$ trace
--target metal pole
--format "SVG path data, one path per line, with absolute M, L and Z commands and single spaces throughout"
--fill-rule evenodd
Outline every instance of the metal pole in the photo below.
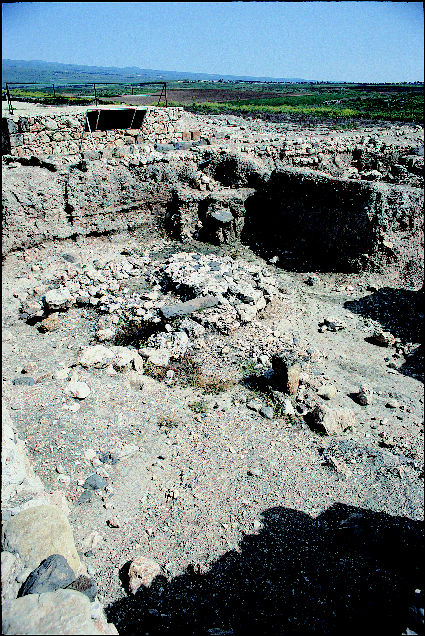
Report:
M 56 97 L 55 92 L 55 86 L 53 83 L 53 97 Z
M 95 103 L 96 107 L 98 105 L 97 100 L 96 88 L 96 84 L 94 84 L 94 89 L 95 99 Z
M 168 105 L 167 98 L 166 87 L 166 83 L 164 83 L 165 93 L 165 102 L 167 108 Z
M 11 100 L 10 95 L 8 84 L 6 82 L 6 87 L 7 97 L 8 101 L 9 113 L 13 115 L 13 109 Z

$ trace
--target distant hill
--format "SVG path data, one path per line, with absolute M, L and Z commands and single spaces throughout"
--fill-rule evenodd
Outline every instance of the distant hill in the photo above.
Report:
M 144 69 L 136 67 L 104 67 L 47 62 L 36 60 L 31 61 L 2 59 L 2 83 L 38 82 L 51 84 L 91 82 L 95 83 L 108 82 L 120 82 L 131 83 L 153 81 L 194 80 L 215 81 L 219 80 L 230 81 L 290 82 L 295 83 L 309 81 L 298 78 L 280 78 L 225 75 Z

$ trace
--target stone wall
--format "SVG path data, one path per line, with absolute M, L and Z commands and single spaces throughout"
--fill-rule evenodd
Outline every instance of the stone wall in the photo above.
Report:
M 102 151 L 103 156 L 113 156 L 115 149 L 124 148 L 129 152 L 142 143 L 161 143 L 180 140 L 187 141 L 199 139 L 199 130 L 191 130 L 185 121 L 183 108 L 160 108 L 148 107 L 140 129 L 120 129 L 90 132 L 83 132 L 86 112 L 80 112 L 49 115 L 38 115 L 33 117 L 3 118 L 2 125 L 2 153 L 19 157 L 61 155 L 71 155 L 86 151 Z

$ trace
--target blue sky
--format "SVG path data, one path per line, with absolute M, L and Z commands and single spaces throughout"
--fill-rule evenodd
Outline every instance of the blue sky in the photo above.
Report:
M 422 2 L 314 2 L 138 2 L 134 3 L 116 2 L 66 2 L 4 3 L 2 7 L 3 27 L 3 58 L 118 67 L 135 66 L 149 69 L 219 74 L 279 77 L 295 77 L 312 80 L 375 82 L 424 81 L 424 16 Z

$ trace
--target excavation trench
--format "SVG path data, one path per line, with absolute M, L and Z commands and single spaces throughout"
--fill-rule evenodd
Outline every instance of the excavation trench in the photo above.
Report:
M 351 272 L 392 270 L 401 274 L 414 271 L 416 284 L 420 284 L 423 269 L 422 252 L 422 194 L 418 188 L 334 177 L 311 169 L 285 168 L 267 173 L 257 171 L 251 166 L 241 166 L 233 156 L 233 162 L 227 156 L 222 160 L 226 170 L 220 164 L 208 165 L 205 170 L 214 180 L 215 188 L 206 193 L 180 186 L 174 189 L 166 210 L 165 227 L 177 239 L 193 239 L 218 245 L 246 245 L 262 258 L 271 259 L 279 266 L 289 271 L 308 271 Z

